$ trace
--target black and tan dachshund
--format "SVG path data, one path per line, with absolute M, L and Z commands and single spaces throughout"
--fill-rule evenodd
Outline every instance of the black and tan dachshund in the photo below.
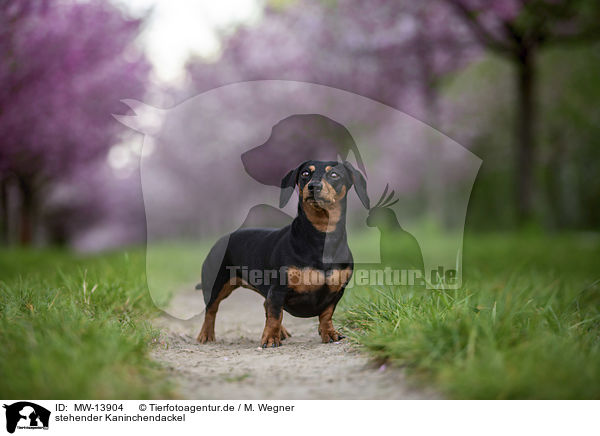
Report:
M 265 297 L 266 322 L 260 344 L 264 347 L 277 347 L 289 334 L 282 324 L 283 310 L 297 317 L 319 317 L 319 332 L 323 343 L 337 341 L 343 337 L 334 328 L 331 317 L 353 272 L 353 258 L 347 243 L 346 226 L 346 196 L 353 185 L 361 202 L 368 210 L 369 204 L 365 177 L 348 162 L 341 163 L 334 161 L 307 161 L 291 171 L 282 179 L 281 186 L 280 207 L 285 207 L 297 186 L 299 191 L 298 212 L 291 224 L 279 229 L 240 229 L 220 239 L 211 249 L 202 267 L 202 284 L 197 287 L 203 289 L 206 306 L 204 323 L 197 339 L 202 343 L 215 340 L 214 327 L 219 304 L 236 288 L 243 287 L 254 290 Z

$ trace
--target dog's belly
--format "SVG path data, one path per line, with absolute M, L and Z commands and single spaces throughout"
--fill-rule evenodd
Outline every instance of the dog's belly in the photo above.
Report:
M 343 294 L 343 290 L 333 293 L 326 286 L 321 289 L 309 292 L 298 292 L 290 290 L 285 299 L 283 307 L 285 311 L 294 316 L 304 318 L 317 316 L 324 312 L 326 308 L 333 304 L 337 303 Z
M 287 292 L 284 304 L 284 309 L 292 315 L 300 317 L 311 317 L 319 315 L 329 306 L 337 303 L 341 297 L 344 289 L 352 274 L 352 269 L 350 265 L 343 268 L 335 268 L 323 270 L 306 267 L 301 268 L 299 267 L 291 266 L 287 268 Z

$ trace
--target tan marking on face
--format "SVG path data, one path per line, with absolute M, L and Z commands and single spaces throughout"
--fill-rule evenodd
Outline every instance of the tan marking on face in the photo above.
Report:
M 336 199 L 337 193 L 331 184 L 324 179 L 322 179 L 321 182 L 323 187 L 320 196 L 322 198 L 328 202 L 330 202 L 334 203 Z
M 307 182 L 301 190 L 300 188 L 300 184 L 298 184 L 300 194 L 300 198 L 305 198 L 307 197 L 309 193 L 308 188 L 308 184 Z
M 307 168 L 311 171 L 314 172 L 315 170 L 316 169 L 314 165 L 311 165 Z
M 326 166 L 325 169 L 326 172 L 330 171 L 332 168 L 331 166 Z
M 306 184 L 300 194 L 300 198 L 302 199 L 303 209 L 308 219 L 319 232 L 330 232 L 334 231 L 342 215 L 342 206 L 340 202 L 346 194 L 346 187 L 342 186 L 339 195 L 332 186 L 327 182 L 323 180 L 323 190 L 321 191 L 320 198 L 317 202 L 306 200 L 309 194 Z
M 338 292 L 347 284 L 351 277 L 353 272 L 352 268 L 348 267 L 342 270 L 333 270 L 328 274 L 326 279 L 326 283 L 328 287 L 331 292 Z
M 319 270 L 311 268 L 300 268 L 292 266 L 287 269 L 287 286 L 297 292 L 303 293 L 306 292 L 313 292 L 322 288 L 326 284 L 325 274 Z

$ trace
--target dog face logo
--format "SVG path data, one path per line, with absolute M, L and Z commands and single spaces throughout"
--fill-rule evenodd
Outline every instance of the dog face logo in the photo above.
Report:
M 23 402 L 17 402 L 10 405 L 2 405 L 6 410 L 6 428 L 9 433 L 14 433 L 16 429 L 48 429 L 50 416 L 51 412 L 45 408 L 34 403 L 22 401 Z

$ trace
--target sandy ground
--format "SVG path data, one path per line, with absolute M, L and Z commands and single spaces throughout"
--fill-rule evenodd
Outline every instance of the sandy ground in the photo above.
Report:
M 283 324 L 292 335 L 278 348 L 261 349 L 258 345 L 264 325 L 263 299 L 252 291 L 239 289 L 221 303 L 216 322 L 216 342 L 203 345 L 196 343 L 195 339 L 201 327 L 203 315 L 184 322 L 164 315 L 154 323 L 163 330 L 162 344 L 153 351 L 153 357 L 168 368 L 178 386 L 178 393 L 186 399 L 407 399 L 436 398 L 432 394 L 412 389 L 407 385 L 401 370 L 376 365 L 345 340 L 336 343 L 322 344 L 317 333 L 317 319 L 300 319 L 284 313 Z M 177 296 L 172 304 L 183 306 L 196 306 L 203 303 L 201 291 Z

